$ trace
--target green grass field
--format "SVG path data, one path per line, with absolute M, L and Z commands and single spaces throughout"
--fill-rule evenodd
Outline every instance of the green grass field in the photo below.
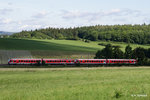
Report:
M 65 51 L 82 52 L 95 52 L 100 49 L 104 48 L 104 46 L 101 46 L 97 44 L 100 43 L 106 44 L 111 43 L 112 45 L 116 45 L 120 46 L 123 51 L 124 49 L 125 48 L 127 44 L 126 43 L 118 42 L 106 42 L 102 41 L 86 43 L 82 41 L 68 40 L 48 40 L 32 39 L 33 40 L 27 39 L 29 40 L 25 39 L 13 39 L 7 38 L 9 39 L 0 39 L 0 49 L 7 50 L 40 50 L 57 51 Z M 149 48 L 150 48 L 150 45 L 143 45 L 131 44 L 131 45 L 133 49 L 140 46 L 140 47 Z
M 0 100 L 116 100 L 114 99 L 123 100 L 149 100 L 150 98 L 150 68 L 145 68 L 147 67 L 141 68 L 126 67 L 114 68 L 109 67 L 107 68 L 62 68 L 54 69 L 56 68 L 46 69 L 12 69 L 5 69 L 1 68 L 0 73 Z
M 71 58 L 75 59 L 80 58 L 92 58 L 94 57 L 96 52 L 101 49 L 105 47 L 101 45 L 98 45 L 98 43 L 105 44 L 105 45 L 109 43 L 110 43 L 115 46 L 120 46 L 123 52 L 127 44 L 126 43 L 118 42 L 111 42 L 99 41 L 87 43 L 83 42 L 85 41 L 77 40 L 79 41 L 71 40 L 49 40 L 31 39 L 33 40 L 27 39 L 12 39 L 8 38 L 6 39 L 0 39 L 0 50 L 26 50 L 30 52 L 31 52 L 32 56 L 36 58 Z M 143 45 L 131 44 L 131 45 L 133 49 L 140 46 L 140 47 L 149 48 L 150 48 L 150 45 Z

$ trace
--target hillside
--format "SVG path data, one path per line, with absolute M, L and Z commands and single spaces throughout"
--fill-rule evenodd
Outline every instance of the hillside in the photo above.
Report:
M 80 52 L 95 52 L 100 49 L 104 48 L 104 45 L 107 44 L 111 44 L 115 46 L 120 46 L 120 47 L 124 52 L 125 47 L 129 44 L 121 42 L 113 42 L 109 41 L 109 42 L 102 41 L 98 41 L 86 43 L 86 42 L 78 40 L 79 41 L 73 40 L 55 40 L 39 39 L 15 39 L 7 38 L 5 39 L 0 39 L 0 46 L 1 44 L 0 49 L 3 50 L 39 50 L 56 51 L 63 51 Z M 150 48 L 150 45 L 142 45 L 134 44 L 130 44 L 133 49 L 137 47 Z M 99 44 L 104 44 L 102 45 L 97 45 Z
M 114 42 L 96 41 L 92 42 L 92 41 L 88 43 L 83 41 L 77 40 L 60 40 L 34 39 L 18 39 L 4 38 L 0 38 L 0 63 L 6 64 L 9 58 L 31 58 L 29 57 L 36 58 L 71 58 L 75 59 L 80 58 L 94 58 L 97 51 L 104 48 L 104 45 L 111 43 L 114 46 L 119 46 L 123 52 L 124 50 L 127 45 L 126 43 L 118 42 Z M 150 48 L 150 45 L 144 45 L 130 44 L 133 49 L 137 47 Z
M 0 35 L 11 35 L 16 32 L 10 32 L 0 31 Z
M 33 31 L 23 31 L 19 33 L 14 34 L 10 37 L 16 38 L 20 38 L 37 39 L 52 39 L 63 40 L 61 39 L 68 40 L 78 40 L 82 39 L 94 41 L 99 41 L 99 40 L 103 41 L 107 41 L 124 42 L 128 43 L 145 44 L 150 44 L 150 25 L 146 25 L 145 24 L 141 25 L 103 25 L 91 26 L 85 27 L 67 28 L 51 28 L 41 29 Z

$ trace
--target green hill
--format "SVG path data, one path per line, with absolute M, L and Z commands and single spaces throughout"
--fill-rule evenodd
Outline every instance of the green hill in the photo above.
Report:
M 4 38 L 0 38 L 0 64 L 6 64 L 9 58 L 32 58 L 63 58 L 61 59 L 68 58 L 75 59 L 79 58 L 83 59 L 85 58 L 90 59 L 95 57 L 95 53 L 99 50 L 105 47 L 106 44 L 111 43 L 113 47 L 114 46 L 118 46 L 120 47 L 122 51 L 124 51 L 127 44 L 122 42 L 114 42 L 96 41 L 94 42 L 90 41 L 89 43 L 79 40 L 59 40 L 35 39 L 18 39 Z M 137 47 L 150 48 L 150 45 L 146 45 L 130 44 L 133 49 Z
M 115 46 L 120 46 L 123 51 L 124 49 L 125 48 L 127 44 L 122 42 L 111 42 L 99 41 L 87 43 L 83 41 L 77 40 L 79 41 L 71 40 L 48 40 L 44 39 L 46 40 L 36 39 L 15 39 L 7 38 L 5 39 L 0 39 L 0 46 L 1 44 L 0 49 L 3 50 L 40 50 L 57 51 L 64 51 L 81 52 L 96 52 L 98 50 L 103 48 L 105 44 L 109 44 L 109 43 Z M 150 45 L 142 45 L 134 44 L 130 44 L 133 49 L 140 46 L 141 47 L 145 48 L 149 48 L 150 46 Z M 101 45 L 102 43 L 104 45 Z M 100 45 L 98 45 L 99 43 Z
M 103 46 L 109 43 L 110 43 L 114 46 L 119 46 L 124 51 L 125 48 L 127 44 L 126 43 L 118 42 L 110 42 L 98 41 L 87 43 L 83 41 L 77 40 L 79 41 L 71 40 L 51 40 L 31 39 L 15 39 L 8 38 L 4 39 L 0 39 L 0 50 L 25 50 L 30 51 L 33 56 L 38 57 L 48 57 L 55 58 L 57 56 L 58 58 L 62 57 L 67 58 L 93 58 L 96 52 L 101 49 L 105 47 Z M 150 45 L 143 45 L 131 44 L 131 45 L 133 49 L 140 46 L 141 47 L 146 48 L 150 48 Z M 99 44 L 101 45 L 98 45 Z

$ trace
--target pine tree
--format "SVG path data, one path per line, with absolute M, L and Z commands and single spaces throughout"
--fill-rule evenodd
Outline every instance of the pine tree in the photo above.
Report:
M 129 46 L 131 45 L 127 45 L 125 49 L 125 58 L 127 59 L 131 59 L 132 57 L 132 47 Z

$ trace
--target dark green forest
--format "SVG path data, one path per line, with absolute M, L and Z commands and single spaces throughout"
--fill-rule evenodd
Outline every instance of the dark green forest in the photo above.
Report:
M 45 39 L 64 39 L 73 40 L 84 39 L 94 41 L 100 40 L 109 41 L 125 42 L 128 43 L 145 44 L 150 44 L 150 25 L 143 24 L 141 25 L 105 25 L 87 26 L 83 27 L 67 28 L 54 28 L 38 29 L 29 31 L 25 31 L 25 30 L 19 33 L 16 33 L 10 36 L 13 38 L 28 38 Z
M 141 65 L 150 65 L 150 60 L 149 62 L 150 56 L 150 47 L 149 49 L 145 49 L 140 47 L 138 47 L 132 50 L 132 46 L 131 48 L 130 45 L 127 45 L 125 49 L 125 52 L 123 52 L 120 48 L 116 46 L 117 47 L 113 47 L 111 44 L 107 44 L 104 49 L 100 50 L 99 49 L 95 55 L 95 59 L 135 59 L 139 62 L 136 64 Z

